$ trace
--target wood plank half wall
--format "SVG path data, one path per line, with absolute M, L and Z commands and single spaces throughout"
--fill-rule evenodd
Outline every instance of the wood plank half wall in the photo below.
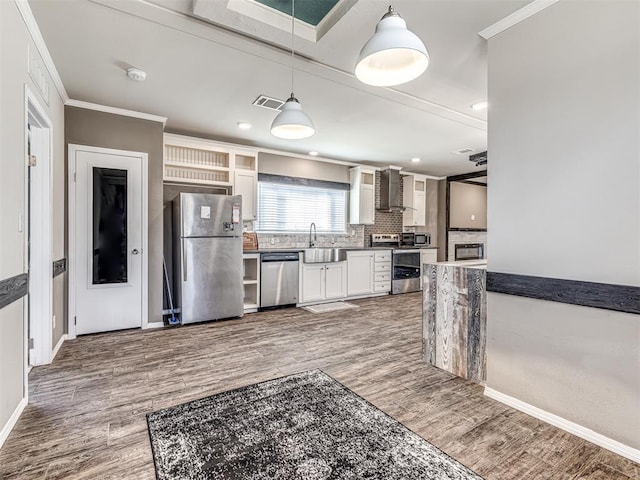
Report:
M 640 314 L 640 287 L 561 279 L 494 272 L 488 272 L 486 281 L 487 291 L 563 303 L 635 314 Z
M 24 273 L 0 281 L 0 309 L 1 309 L 28 294 L 28 275 Z

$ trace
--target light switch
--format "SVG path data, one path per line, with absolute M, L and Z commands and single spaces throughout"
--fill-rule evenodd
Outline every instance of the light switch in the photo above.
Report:
M 201 208 L 200 215 L 202 219 L 210 219 L 210 210 L 211 210 L 210 206 L 201 206 Z

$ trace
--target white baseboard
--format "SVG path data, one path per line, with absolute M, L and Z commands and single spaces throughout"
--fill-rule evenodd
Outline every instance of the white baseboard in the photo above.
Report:
M 485 386 L 484 395 L 516 409 L 577 436 L 597 445 L 629 459 L 640 464 L 640 450 L 631 447 L 596 432 L 588 428 L 575 423 L 515 398 Z
M 64 342 L 67 338 L 67 334 L 63 334 L 54 348 L 51 355 L 51 362 L 52 362 Z
M 28 402 L 26 398 L 23 398 L 17 406 L 13 413 L 7 422 L 0 431 L 0 449 L 8 437 L 10 433 L 14 427 Z
M 149 322 L 151 323 L 147 323 L 143 328 L 144 329 L 161 328 L 164 327 L 164 323 L 162 322 Z

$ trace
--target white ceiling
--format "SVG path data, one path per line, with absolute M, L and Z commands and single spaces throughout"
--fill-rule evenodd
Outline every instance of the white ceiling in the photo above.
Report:
M 260 93 L 285 100 L 291 91 L 290 34 L 227 9 L 228 0 L 198 0 L 209 14 L 210 22 L 193 16 L 192 0 L 30 0 L 30 5 L 70 98 L 169 117 L 166 130 L 303 154 L 315 149 L 324 157 L 379 166 L 398 165 L 409 171 L 434 175 L 453 175 L 484 169 L 468 161 L 469 154 L 456 155 L 451 152 L 468 147 L 476 153 L 486 149 L 486 112 L 471 111 L 470 104 L 487 99 L 487 42 L 476 33 L 526 5 L 532 0 L 398 0 L 391 2 L 412 30 L 426 43 L 432 61 L 426 73 L 410 83 L 392 88 L 370 87 L 359 82 L 352 74 L 355 58 L 388 7 L 389 0 L 360 0 L 316 43 L 296 37 L 295 94 L 316 126 L 317 134 L 306 140 L 279 140 L 268 133 L 275 112 L 250 105 Z M 140 83 L 126 78 L 125 71 L 130 65 L 147 71 L 147 81 Z M 239 121 L 250 122 L 254 127 L 246 132 L 236 128 Z M 422 157 L 421 163 L 410 163 L 411 157 Z

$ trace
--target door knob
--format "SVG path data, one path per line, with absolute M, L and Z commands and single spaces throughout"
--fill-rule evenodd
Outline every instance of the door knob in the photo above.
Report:
M 137 249 L 134 249 L 130 252 L 134 255 L 136 255 L 140 253 L 141 252 Z

